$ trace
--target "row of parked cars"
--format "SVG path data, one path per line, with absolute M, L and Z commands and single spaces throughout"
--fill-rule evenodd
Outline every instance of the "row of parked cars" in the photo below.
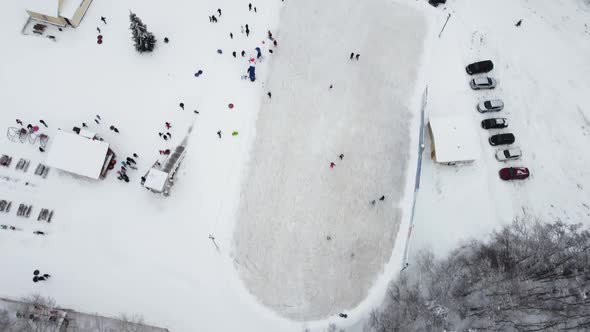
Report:
M 529 177 L 530 173 L 528 168 L 524 167 L 509 167 L 503 168 L 499 171 L 499 177 L 503 180 L 510 180 L 525 179 Z M 504 102 L 498 98 L 477 103 L 476 110 L 481 113 L 498 112 L 504 110 Z M 490 72 L 493 68 L 493 63 L 490 59 L 469 64 L 466 68 L 466 72 L 470 75 L 482 74 Z M 487 76 L 473 78 L 470 82 L 470 85 L 473 90 L 493 89 L 497 86 L 497 82 L 494 78 Z M 517 147 L 497 150 L 495 155 L 497 160 L 502 162 L 519 159 L 522 155 L 522 151 Z M 500 133 L 488 137 L 489 144 L 493 146 L 510 145 L 515 142 L 515 136 L 511 133 Z M 509 127 L 507 118 L 496 117 L 482 120 L 481 127 L 486 130 L 493 129 L 501 129 Z

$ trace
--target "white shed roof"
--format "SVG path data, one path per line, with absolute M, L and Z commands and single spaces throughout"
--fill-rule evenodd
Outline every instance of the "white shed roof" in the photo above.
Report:
M 452 116 L 431 116 L 429 120 L 429 124 L 433 137 L 435 149 L 435 157 L 437 162 L 445 163 L 449 162 L 472 161 L 478 158 L 480 154 L 479 143 L 479 139 L 476 130 L 476 123 L 470 117 Z
M 102 170 L 109 146 L 109 144 L 102 141 L 89 139 L 76 134 L 63 131 L 58 131 L 54 138 L 46 162 L 50 166 L 72 173 L 88 177 L 94 179 L 98 179 Z
M 73 18 L 77 10 L 82 4 L 84 0 L 62 0 L 61 5 L 59 9 L 59 15 L 66 18 L 71 19 Z
M 24 0 L 24 4 L 26 9 L 36 13 L 42 14 L 54 17 L 58 17 L 59 7 L 59 0 Z
M 166 183 L 169 174 L 162 171 L 154 168 L 153 168 L 148 172 L 144 186 L 157 192 L 162 192 Z

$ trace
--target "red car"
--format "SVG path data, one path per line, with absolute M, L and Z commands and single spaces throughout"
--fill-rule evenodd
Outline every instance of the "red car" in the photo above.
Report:
M 528 168 L 524 167 L 510 167 L 506 168 L 502 168 L 499 172 L 499 175 L 501 179 L 506 181 L 509 180 L 520 180 L 528 178 L 530 174 Z

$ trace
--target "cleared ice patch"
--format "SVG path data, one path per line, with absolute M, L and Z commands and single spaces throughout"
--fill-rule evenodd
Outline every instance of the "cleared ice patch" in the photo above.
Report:
M 282 14 L 280 31 L 273 33 L 279 44 L 272 56 L 271 73 L 266 89 L 272 93 L 272 99 L 265 97 L 257 124 L 257 132 L 247 176 L 243 186 L 234 239 L 234 255 L 237 267 L 248 289 L 263 303 L 285 316 L 299 320 L 317 319 L 353 308 L 362 301 L 391 255 L 401 219 L 399 204 L 402 198 L 409 150 L 409 123 L 413 115 L 407 106 L 411 101 L 425 30 L 425 19 L 415 9 L 383 0 L 324 2 L 303 0 L 286 4 Z M 359 61 L 349 59 L 351 53 L 360 53 Z

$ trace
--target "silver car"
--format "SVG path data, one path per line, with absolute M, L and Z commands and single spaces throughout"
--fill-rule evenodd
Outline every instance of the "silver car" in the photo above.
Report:
M 499 161 L 504 161 L 515 160 L 519 159 L 522 155 L 521 149 L 517 148 L 511 148 L 509 149 L 501 149 L 496 152 L 496 159 Z
M 492 112 L 496 112 L 500 111 L 504 108 L 504 104 L 502 100 L 496 99 L 492 99 L 494 100 L 489 100 L 478 103 L 477 108 L 477 110 L 481 113 Z
M 473 90 L 488 89 L 493 89 L 495 88 L 497 84 L 496 80 L 490 77 L 481 77 L 479 78 L 475 78 L 470 81 L 470 85 Z

